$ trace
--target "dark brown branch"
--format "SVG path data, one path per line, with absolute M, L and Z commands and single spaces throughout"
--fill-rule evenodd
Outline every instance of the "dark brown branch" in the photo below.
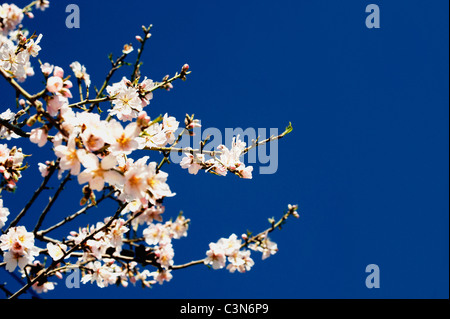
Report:
M 46 216 L 64 188 L 65 185 L 70 179 L 71 174 L 68 171 L 67 175 L 61 183 L 58 188 L 54 195 L 50 200 L 49 202 L 41 214 L 35 227 L 33 232 L 35 235 L 41 226 Z
M 47 176 L 44 179 L 42 183 L 39 188 L 35 191 L 31 199 L 30 199 L 22 210 L 15 219 L 11 222 L 9 226 L 5 231 L 6 232 L 7 232 L 9 228 L 16 226 L 20 220 L 26 213 L 44 189 L 46 189 L 49 181 L 56 169 L 57 164 L 50 166 Z

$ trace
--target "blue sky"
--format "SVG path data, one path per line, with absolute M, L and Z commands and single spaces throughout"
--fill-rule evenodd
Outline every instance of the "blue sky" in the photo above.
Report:
M 192 73 L 186 82 L 176 82 L 171 92 L 157 91 L 148 111 L 152 116 L 167 113 L 180 119 L 187 113 L 196 115 L 205 127 L 228 128 L 283 128 L 291 121 L 295 131 L 279 142 L 279 168 L 275 175 L 255 175 L 251 182 L 230 176 L 222 178 L 207 174 L 191 175 L 176 165 L 166 166 L 171 187 L 178 196 L 166 200 L 166 219 L 182 210 L 192 221 L 188 237 L 175 242 L 175 262 L 179 264 L 204 257 L 209 243 L 234 233 L 241 234 L 248 229 L 257 232 L 268 227 L 267 218 L 281 216 L 288 204 L 299 204 L 301 216 L 270 237 L 279 245 L 279 253 L 264 261 L 254 252 L 256 266 L 246 274 L 231 274 L 224 270 L 215 271 L 199 266 L 175 272 L 172 282 L 145 291 L 138 287 L 101 289 L 88 285 L 69 291 L 60 280 L 58 289 L 42 297 L 60 298 L 448 298 L 449 279 L 448 132 L 448 1 L 230 1 L 224 2 L 198 1 L 96 1 L 53 1 L 46 13 L 35 12 L 36 19 L 24 21 L 29 30 L 44 34 L 40 59 L 62 67 L 69 73 L 69 63 L 77 60 L 86 66 L 94 85 L 100 87 L 110 66 L 106 56 L 111 52 L 118 57 L 124 43 L 134 43 L 142 25 L 153 24 L 152 36 L 143 55 L 142 74 L 156 80 L 178 71 L 184 63 L 189 63 Z M 16 195 L 4 194 L 4 204 L 17 213 L 40 182 L 36 166 L 25 172 Z M 73 187 L 62 197 L 45 222 L 49 224 L 78 209 L 79 192 Z M 77 3 L 81 11 L 81 29 L 67 29 L 65 8 L 68 3 Z M 379 4 L 381 12 L 381 29 L 367 29 L 365 7 L 370 3 Z M 381 273 L 379 289 L 366 289 L 367 264 L 378 264 Z M 4 80 L 0 85 L 0 108 L 5 109 L 15 101 Z M 51 151 L 41 152 L 35 145 L 23 144 L 24 151 L 42 160 L 53 159 Z M 41 89 L 41 79 L 38 74 L 23 85 L 32 92 Z M 91 223 L 109 212 L 99 211 L 82 217 L 80 222 Z M 11 279 L 2 268 L 0 282 Z M 49 193 L 35 206 L 44 206 Z M 35 224 L 32 213 L 26 223 Z M 131 74 L 129 69 L 115 78 Z M 55 237 L 67 234 L 54 232 Z

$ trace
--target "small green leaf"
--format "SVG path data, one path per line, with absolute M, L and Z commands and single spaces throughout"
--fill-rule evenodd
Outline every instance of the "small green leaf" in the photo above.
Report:
M 293 130 L 293 128 L 291 123 L 290 121 L 288 126 L 287 126 L 285 130 L 282 134 L 282 136 L 284 136 L 292 132 Z

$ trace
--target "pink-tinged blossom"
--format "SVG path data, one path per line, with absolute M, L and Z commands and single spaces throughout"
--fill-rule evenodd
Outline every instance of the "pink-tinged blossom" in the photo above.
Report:
M 51 243 L 47 243 L 47 249 L 48 253 L 53 260 L 53 261 L 57 261 L 61 260 L 64 256 L 67 249 L 67 245 L 61 243 L 55 244 Z M 70 257 L 68 256 L 64 257 L 66 258 Z
M 134 285 L 137 281 L 141 281 L 142 285 L 148 288 L 150 288 L 152 284 L 156 283 L 155 282 L 147 279 L 148 277 L 152 277 L 152 276 L 149 270 L 145 269 L 144 271 L 140 272 L 138 272 L 133 276 L 130 275 L 130 280 Z
M 169 186 L 166 182 L 168 177 L 168 173 L 161 171 L 156 172 L 157 162 L 151 162 L 147 167 L 147 182 L 151 196 L 147 196 L 147 199 L 154 205 L 156 204 L 156 200 L 159 200 L 165 197 L 172 197 L 177 194 L 171 192 Z
M 55 66 L 54 69 L 54 76 L 62 78 L 64 77 L 64 71 L 61 67 Z
M 167 143 L 167 138 L 166 134 L 163 129 L 163 125 L 158 123 L 154 123 L 144 130 L 142 136 L 138 137 L 137 140 L 139 143 L 139 149 L 142 149 L 146 147 L 150 148 L 153 147 L 164 147 Z
M 3 199 L 0 198 L 0 229 L 4 226 L 8 219 L 8 216 L 10 213 L 8 208 L 3 206 Z
M 155 272 L 152 272 L 151 274 L 157 282 L 161 285 L 166 281 L 167 282 L 169 282 L 173 277 L 170 270 L 162 269 L 164 270 L 159 270 Z
M 52 93 L 56 93 L 62 90 L 63 88 L 64 83 L 62 78 L 57 76 L 51 76 L 47 81 L 47 90 Z
M 38 167 L 39 171 L 41 174 L 41 176 L 45 178 L 47 175 L 48 177 L 49 171 L 49 164 L 45 163 L 46 164 L 42 163 L 38 163 Z
M 133 44 L 125 44 L 122 51 L 124 55 L 125 54 L 130 54 L 134 49 L 132 45 Z
M 128 159 L 125 167 L 119 167 L 124 173 L 125 182 L 120 197 L 120 199 L 130 202 L 135 200 L 139 200 L 144 204 L 149 202 L 153 205 L 156 205 L 156 201 L 164 198 L 165 197 L 171 197 L 176 195 L 171 192 L 169 185 L 166 183 L 168 174 L 162 171 L 156 172 L 157 162 L 151 162 L 147 165 L 146 163 L 149 157 L 147 156 L 141 158 L 137 161 L 133 162 Z
M 113 104 L 113 109 L 109 111 L 111 116 L 116 115 L 119 120 L 124 121 L 130 121 L 138 116 L 138 115 L 142 110 L 142 104 L 141 100 L 137 91 L 126 78 L 123 78 L 121 82 L 116 83 L 111 86 L 108 86 L 106 89 L 111 98 L 113 98 L 112 102 Z
M 167 143 L 172 144 L 174 143 L 175 139 L 175 132 L 179 127 L 179 123 L 180 122 L 176 121 L 175 117 L 169 117 L 167 113 L 166 113 L 163 118 L 163 130 L 166 136 L 167 142 Z
M 237 169 L 237 171 L 242 178 L 247 179 L 252 179 L 253 166 L 248 166 L 240 165 Z
M 108 123 L 108 140 L 107 140 L 110 145 L 110 151 L 116 154 L 118 153 L 122 153 L 127 155 L 138 148 L 139 144 L 136 139 L 140 132 L 139 128 L 136 123 L 131 123 L 126 126 L 125 130 L 119 122 L 113 120 Z
M 20 51 L 18 52 L 17 48 L 12 41 L 8 41 L 0 45 L 0 67 L 7 71 L 11 73 L 13 77 L 22 78 L 26 78 L 27 74 L 26 69 L 27 65 L 30 56 L 26 50 Z
M 144 107 L 150 104 L 150 100 L 154 99 L 153 98 L 153 94 L 150 90 L 155 86 L 155 84 L 152 79 L 147 79 L 147 77 L 145 77 L 143 81 L 138 86 L 138 92 L 142 103 L 142 107 Z
M 34 237 L 33 233 L 27 232 L 25 226 L 17 226 L 9 229 L 7 233 L 0 236 L 0 249 L 4 252 L 3 256 L 6 263 L 5 269 L 12 272 L 18 267 L 22 269 L 28 264 L 32 263 L 35 257 L 39 255 L 39 249 L 34 246 Z
M 21 137 L 4 126 L 0 125 L 0 139 L 4 139 L 11 140 L 12 138 L 16 139 Z M 7 110 L 0 114 L 0 119 L 4 120 L 9 122 L 15 118 L 16 114 L 9 109 L 7 109 Z
M 246 167 L 245 164 L 240 161 L 240 157 L 242 156 L 244 152 L 246 147 L 246 143 L 240 140 L 239 135 L 233 138 L 231 150 L 224 145 L 219 145 L 218 149 L 222 152 L 219 159 L 214 161 L 212 168 L 215 173 L 219 175 L 225 176 L 228 171 L 232 172 L 243 178 L 247 179 L 251 179 L 252 175 L 253 167 L 250 166 Z
M 144 157 L 139 160 L 124 173 L 125 182 L 123 188 L 122 196 L 126 201 L 140 200 L 145 199 L 148 187 L 147 180 L 147 174 L 145 165 L 141 165 L 140 162 L 146 161 L 148 157 Z
M 86 149 L 92 152 L 96 152 L 105 146 L 106 141 L 109 134 L 109 130 L 106 121 L 102 121 L 99 114 L 83 112 L 75 113 L 71 112 L 65 109 L 62 111 L 65 122 L 70 121 L 72 126 L 68 128 L 74 135 L 75 132 L 80 135 L 80 136 Z
M 262 252 L 262 260 L 264 260 L 278 252 L 278 247 L 276 243 L 272 241 L 266 236 L 264 240 L 259 243 L 254 243 L 249 245 L 249 248 L 256 251 Z
M 82 283 L 92 282 L 90 283 L 96 282 L 97 286 L 101 288 L 107 287 L 107 286 L 115 283 L 119 274 L 115 273 L 114 271 L 108 263 L 103 264 L 99 261 L 89 262 L 85 267 L 90 270 L 85 274 L 81 280 Z
M 250 256 L 251 252 L 249 250 L 246 250 L 242 251 L 238 251 L 236 252 L 232 255 L 228 257 L 228 259 L 230 263 L 227 267 L 228 270 L 232 273 L 233 273 L 237 270 L 238 272 L 243 273 L 250 270 L 252 266 L 253 268 L 254 263 L 253 259 Z
M 100 130 L 98 130 L 90 126 L 88 126 L 80 135 L 81 138 L 86 149 L 92 152 L 95 152 L 101 150 L 104 146 L 105 148 L 105 142 L 106 136 L 104 131 Z
M 189 174 L 197 175 L 198 171 L 203 167 L 205 160 L 204 154 L 196 154 L 194 155 L 189 153 L 181 160 L 180 165 L 183 169 L 188 169 Z
M 170 242 L 168 243 L 160 244 L 158 248 L 155 250 L 155 254 L 157 258 L 157 261 L 163 268 L 168 269 L 173 265 L 174 252 L 172 244 Z
M 35 5 L 37 9 L 41 9 L 39 10 L 43 11 L 48 8 L 49 8 L 50 4 L 49 0 L 38 0 Z
M 72 135 L 68 140 L 67 146 L 63 145 L 56 146 L 54 150 L 57 157 L 61 158 L 60 162 L 60 166 L 62 171 L 69 170 L 72 175 L 77 175 L 80 173 L 81 165 L 79 157 L 84 155 L 87 152 L 84 150 L 76 150 L 76 144 L 75 139 Z
M 146 243 L 149 245 L 168 244 L 171 240 L 171 238 L 169 230 L 161 224 L 150 224 L 145 230 L 144 228 L 143 234 Z
M 0 19 L 3 21 L 0 25 L 0 33 L 6 35 L 10 31 L 14 30 L 22 21 L 24 17 L 23 10 L 18 7 L 14 4 L 9 4 L 5 3 L 0 6 Z
M 32 39 L 30 39 L 26 45 L 26 49 L 31 56 L 33 57 L 37 57 L 38 54 L 41 49 L 41 48 L 39 45 L 40 42 L 43 37 L 41 33 L 37 38 L 36 40 Z
M 136 229 L 138 225 L 146 224 L 149 225 L 155 220 L 156 221 L 162 222 L 162 215 L 165 210 L 165 206 L 152 206 L 148 208 L 143 208 L 140 201 L 135 200 L 127 205 L 127 209 L 134 214 L 139 213 L 139 216 L 132 221 L 132 226 Z
M 65 106 L 68 106 L 68 99 L 65 97 L 60 95 L 56 95 L 47 100 L 47 111 L 51 116 L 55 116 L 57 115 L 59 110 Z
M 45 75 L 43 76 L 48 76 L 53 72 L 54 68 L 54 66 L 49 64 L 49 63 L 45 62 L 47 63 L 45 63 L 40 66 L 41 70 L 41 72 Z
M 229 256 L 234 254 L 235 252 L 240 250 L 241 244 L 241 240 L 239 239 L 238 238 L 236 234 L 232 234 L 229 238 L 221 238 L 218 243 L 223 249 L 226 255 Z
M 21 148 L 14 147 L 11 149 L 8 148 L 6 144 L 0 144 L 0 173 L 4 178 L 6 183 L 6 187 L 10 190 L 14 190 L 18 181 L 21 177 L 21 171 L 23 170 L 23 166 L 24 155 Z
M 90 87 L 91 82 L 90 79 L 90 75 L 86 73 L 86 68 L 76 61 L 77 62 L 73 62 L 70 66 L 75 75 L 75 77 L 81 80 L 84 80 L 86 85 L 86 87 Z
M 173 239 L 179 239 L 182 237 L 187 237 L 187 231 L 189 227 L 190 220 L 185 218 L 183 215 L 179 215 L 175 221 L 173 222 L 167 222 L 165 227 L 169 226 L 170 233 Z
M 54 67 L 53 75 L 47 79 L 47 85 L 46 87 L 49 92 L 54 94 L 63 96 L 67 98 L 72 98 L 72 94 L 71 94 L 70 90 L 73 86 L 72 82 L 68 79 L 64 79 L 64 70 L 61 68 L 57 66 Z
M 25 82 L 25 81 L 27 78 L 28 77 L 34 76 L 35 73 L 30 61 L 27 61 L 23 66 L 24 73 L 19 76 L 16 76 L 17 81 L 21 83 Z
M 221 269 L 225 267 L 226 263 L 226 257 L 225 252 L 221 244 L 215 243 L 210 243 L 209 246 L 210 249 L 206 252 L 207 258 L 205 258 L 204 263 L 207 265 L 211 265 L 213 269 Z
M 54 290 L 55 288 L 56 283 L 54 282 L 47 282 L 41 284 L 39 281 L 32 285 L 33 290 L 39 294 L 44 293 L 46 293 L 51 290 Z
M 129 228 L 125 225 L 126 221 L 122 219 L 118 219 L 113 221 L 111 225 L 108 229 L 106 236 L 105 236 L 110 246 L 115 248 L 116 252 L 120 252 L 122 249 L 124 234 L 128 232 Z M 107 222 L 107 220 L 104 221 Z
M 32 129 L 30 133 L 30 141 L 33 143 L 38 144 L 39 147 L 43 147 L 47 142 L 48 135 L 46 130 L 44 129 Z
M 119 172 L 115 170 L 117 163 L 116 157 L 112 155 L 108 155 L 101 160 L 95 155 L 91 153 L 87 153 L 80 151 L 78 155 L 80 161 L 86 169 L 78 175 L 78 180 L 80 184 L 89 183 L 89 187 L 93 190 L 102 191 L 106 183 L 113 185 L 119 185 L 123 183 L 123 176 Z

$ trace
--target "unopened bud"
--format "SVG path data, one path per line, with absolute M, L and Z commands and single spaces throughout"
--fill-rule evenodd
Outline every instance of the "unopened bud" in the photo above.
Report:
M 43 105 L 40 101 L 36 101 L 35 104 L 36 109 L 38 113 L 44 113 L 45 111 L 43 107 Z
M 151 120 L 151 119 L 144 110 L 138 115 L 137 122 L 138 126 L 143 127 L 147 127 L 149 124 Z
M 37 115 L 34 115 L 32 116 L 27 120 L 26 125 L 30 127 L 34 125 L 36 123 L 37 119 Z
M 83 197 L 80 201 L 80 206 L 83 206 L 87 203 L 87 199 Z
M 181 71 L 184 73 L 186 73 L 189 69 L 189 65 L 188 64 L 184 64 Z
M 142 42 L 143 40 L 141 36 L 138 35 L 135 37 L 137 41 Z
M 173 85 L 171 83 L 167 83 L 165 87 L 164 87 L 167 91 L 171 91 L 169 90 L 173 89 Z

